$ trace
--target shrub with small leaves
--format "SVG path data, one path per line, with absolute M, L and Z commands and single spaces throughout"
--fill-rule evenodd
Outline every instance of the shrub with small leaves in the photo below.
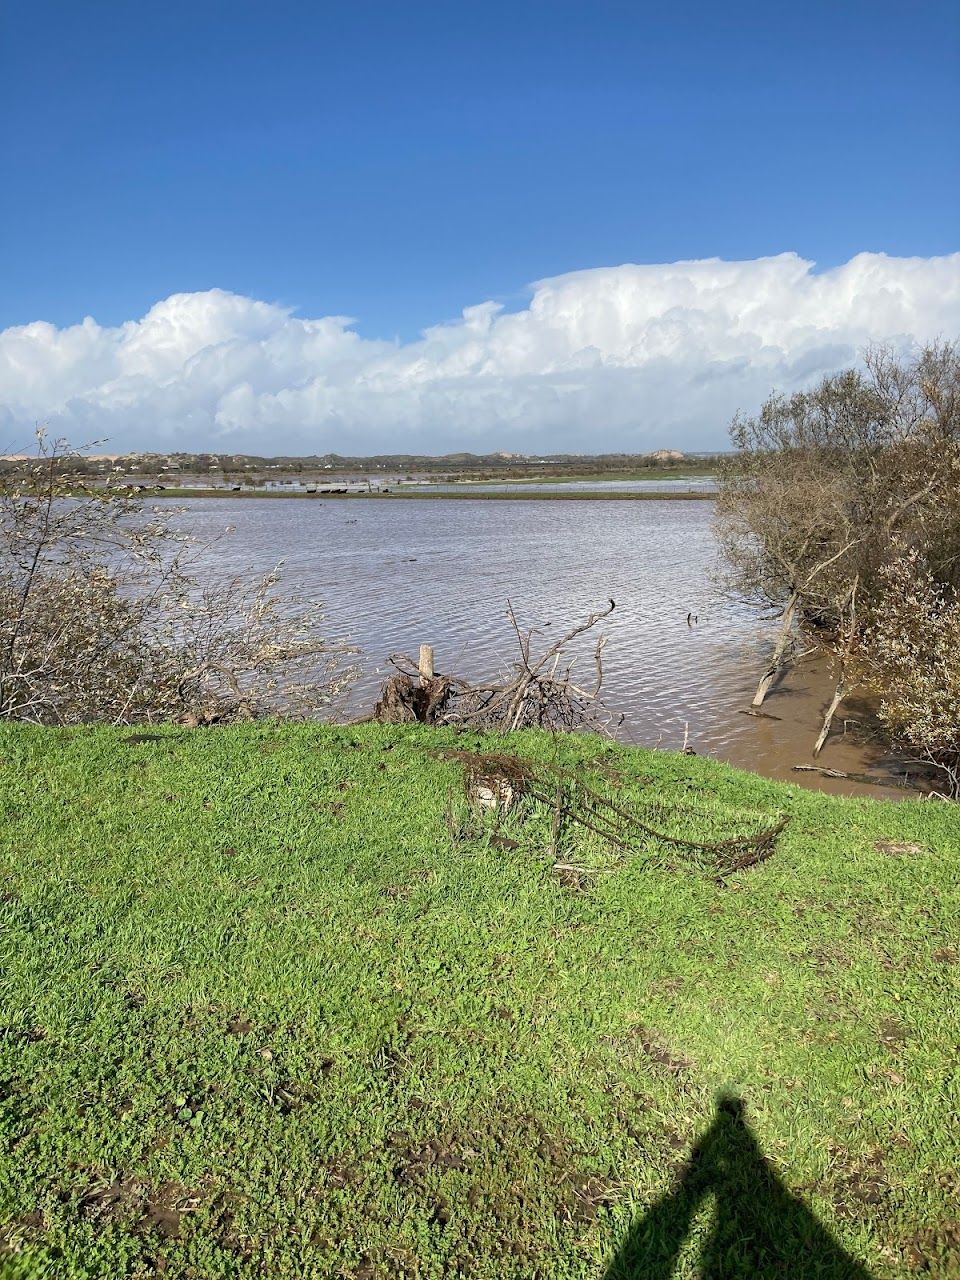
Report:
M 876 620 L 866 639 L 863 654 L 871 682 L 881 694 L 881 715 L 896 741 L 943 772 L 950 795 L 960 796 L 960 597 L 955 590 L 937 582 L 922 554 L 913 548 L 881 571 L 883 593 Z
M 203 574 L 201 549 L 174 528 L 175 509 L 150 508 L 125 489 L 88 487 L 79 453 L 39 431 L 36 456 L 5 475 L 0 495 L 0 718 L 59 724 L 101 721 L 132 723 L 173 719 L 198 724 L 270 713 L 291 716 L 313 715 L 347 689 L 355 677 L 350 645 L 324 639 L 320 604 L 281 593 L 279 569 L 254 581 Z

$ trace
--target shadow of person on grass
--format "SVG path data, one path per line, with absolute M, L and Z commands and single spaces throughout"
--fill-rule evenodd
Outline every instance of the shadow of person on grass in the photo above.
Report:
M 743 1101 L 733 1096 L 721 1096 L 711 1127 L 699 1138 L 676 1186 L 631 1225 L 628 1236 L 604 1275 L 604 1280 L 669 1280 L 696 1212 L 708 1195 L 714 1198 L 713 1221 L 696 1271 L 701 1280 L 869 1280 L 871 1274 L 841 1247 L 804 1204 L 787 1190 L 761 1152 L 744 1117 Z

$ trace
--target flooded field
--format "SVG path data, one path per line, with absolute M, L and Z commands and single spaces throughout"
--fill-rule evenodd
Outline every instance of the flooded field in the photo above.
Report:
M 437 670 L 472 676 L 490 675 L 512 659 L 516 642 L 504 611 L 510 599 L 522 625 L 541 628 L 546 642 L 613 598 L 618 608 L 603 625 L 606 634 L 604 702 L 622 720 L 617 737 L 640 745 L 678 750 L 686 739 L 695 750 L 774 777 L 844 793 L 905 794 L 896 790 L 794 772 L 793 765 L 808 764 L 830 675 L 821 660 L 795 674 L 769 695 L 764 709 L 774 720 L 744 715 L 770 648 L 771 624 L 720 596 L 712 581 L 717 551 L 711 528 L 712 503 L 588 501 L 497 503 L 459 499 L 412 502 L 226 500 L 185 502 L 179 526 L 204 539 L 231 525 L 232 529 L 208 555 L 210 573 L 258 575 L 283 560 L 286 585 L 325 601 L 328 635 L 347 638 L 360 648 L 363 673 L 350 710 L 371 707 L 392 652 L 415 654 L 421 642 L 435 645 Z M 896 780 L 898 765 L 854 740 L 856 705 L 837 717 L 838 730 L 816 763 L 825 767 Z
M 718 484 L 712 475 L 692 475 L 667 478 L 650 479 L 640 478 L 574 478 L 558 480 L 542 479 L 505 480 L 495 481 L 463 480 L 454 483 L 423 480 L 412 482 L 401 482 L 395 487 L 405 491 L 414 488 L 424 492 L 441 493 L 540 493 L 544 495 L 587 492 L 594 493 L 693 493 L 714 492 Z

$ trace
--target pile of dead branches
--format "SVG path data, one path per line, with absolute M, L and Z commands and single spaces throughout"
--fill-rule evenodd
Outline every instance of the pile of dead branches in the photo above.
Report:
M 417 662 L 404 655 L 393 655 L 389 661 L 399 672 L 385 684 L 374 712 L 374 719 L 387 723 L 419 722 L 436 725 L 457 725 L 481 731 L 510 732 L 527 726 L 558 731 L 580 729 L 600 731 L 608 727 L 610 717 L 598 700 L 603 680 L 603 652 L 607 637 L 599 636 L 589 657 L 589 677 L 582 682 L 573 676 L 576 659 L 569 647 L 616 609 L 612 598 L 606 608 L 590 615 L 540 652 L 535 652 L 535 642 L 543 633 L 535 628 L 521 631 L 513 606 L 508 602 L 507 615 L 519 648 L 518 657 L 503 676 L 480 684 L 457 676 L 434 674 L 424 677 Z
M 777 840 L 790 819 L 783 815 L 759 830 L 731 835 L 716 841 L 701 841 L 669 833 L 586 785 L 579 772 L 557 765 L 506 754 L 447 749 L 434 753 L 442 758 L 454 761 L 463 767 L 468 798 L 484 807 L 506 810 L 524 796 L 550 809 L 553 815 L 552 849 L 556 853 L 564 823 L 580 827 L 601 838 L 620 860 L 650 848 L 653 842 L 683 854 L 686 861 L 722 879 L 766 861 L 775 851 Z M 589 875 L 594 869 L 558 861 L 555 868 Z

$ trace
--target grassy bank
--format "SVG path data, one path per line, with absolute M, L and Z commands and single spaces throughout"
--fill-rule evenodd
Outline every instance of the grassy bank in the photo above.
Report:
M 960 811 L 932 803 L 839 800 L 760 780 L 704 760 L 614 747 L 599 740 L 519 735 L 510 747 L 537 760 L 565 765 L 659 829 L 707 842 L 790 818 L 769 861 L 729 875 L 655 839 L 623 859 L 584 827 L 566 827 L 553 854 L 551 812 L 527 797 L 495 827 L 467 803 L 460 765 L 432 751 L 463 739 L 417 730 L 258 725 L 218 730 L 0 731 L 0 1273 L 2 1277 L 329 1277 L 640 1278 L 697 1275 L 701 1257 L 711 1276 L 960 1275 L 958 1087 Z
M 482 477 L 467 475 L 457 477 L 457 481 L 469 483 L 479 480 L 484 483 L 515 483 L 519 484 L 542 483 L 546 484 L 579 482 L 657 480 L 668 480 L 680 483 L 697 479 L 714 479 L 717 473 L 717 464 L 712 462 L 703 464 L 689 463 L 681 467 L 668 467 L 630 468 L 622 470 L 573 470 L 565 472 L 547 473 L 533 471 L 528 474 L 491 475 Z

